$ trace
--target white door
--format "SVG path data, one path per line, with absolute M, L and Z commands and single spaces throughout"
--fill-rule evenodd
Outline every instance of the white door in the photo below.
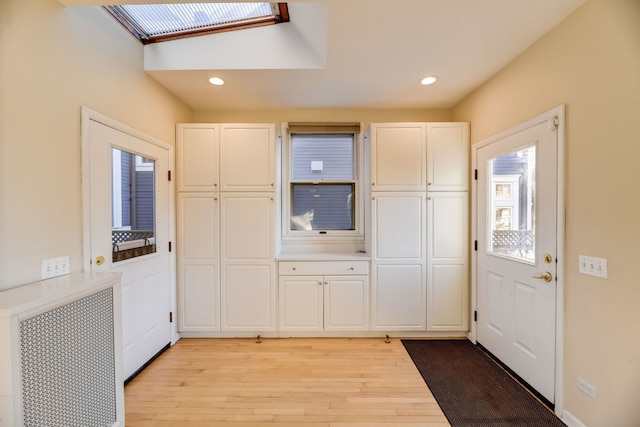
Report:
M 478 252 L 477 259 L 477 341 L 504 363 L 553 404 L 555 384 L 557 221 L 557 132 L 554 117 L 519 132 L 495 141 L 478 149 L 477 154 L 478 184 L 477 195 Z
M 130 377 L 171 341 L 170 312 L 170 296 L 171 272 L 169 250 L 169 185 L 168 180 L 169 154 L 167 149 L 120 131 L 94 120 L 89 120 L 88 131 L 90 136 L 85 140 L 84 179 L 90 181 L 85 184 L 86 207 L 88 216 L 88 252 L 84 255 L 90 259 L 90 270 L 94 272 L 115 271 L 122 272 L 123 354 L 123 378 Z M 147 188 L 136 193 L 135 188 Z

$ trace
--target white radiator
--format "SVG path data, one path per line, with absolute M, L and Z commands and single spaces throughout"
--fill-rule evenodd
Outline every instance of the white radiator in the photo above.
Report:
M 76 426 L 80 427 L 124 425 L 124 399 L 121 358 L 120 275 L 108 273 L 99 275 L 75 274 L 47 280 L 0 293 L 0 427 L 29 426 Z

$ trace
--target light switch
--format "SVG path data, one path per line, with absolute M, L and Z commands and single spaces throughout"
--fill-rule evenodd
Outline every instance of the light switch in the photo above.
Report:
M 581 255 L 579 255 L 579 272 L 585 274 L 594 276 L 602 278 L 607 278 L 607 259 Z

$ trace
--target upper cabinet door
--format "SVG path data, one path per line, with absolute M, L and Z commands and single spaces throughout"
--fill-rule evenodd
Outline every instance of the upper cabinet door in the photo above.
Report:
M 275 135 L 276 129 L 275 124 L 221 124 L 220 129 L 220 155 L 221 159 L 220 172 L 221 191 L 275 191 Z
M 176 170 L 178 191 L 203 192 L 209 192 L 218 191 L 219 173 L 218 165 L 219 161 L 219 126 L 214 124 L 177 124 L 177 163 Z
M 371 157 L 371 191 L 424 191 L 426 187 L 426 123 L 382 123 L 380 124 L 371 124 L 370 129 Z
M 467 191 L 469 184 L 469 123 L 427 123 L 427 179 L 429 191 Z

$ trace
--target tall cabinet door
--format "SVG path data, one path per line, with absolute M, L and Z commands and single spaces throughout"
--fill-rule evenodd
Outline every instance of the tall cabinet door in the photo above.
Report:
M 276 129 L 274 124 L 221 124 L 220 129 L 220 156 L 222 160 L 220 167 L 220 173 L 221 191 L 275 191 L 275 135 Z
M 276 298 L 274 244 L 274 194 L 266 193 L 221 193 L 221 256 L 223 267 L 221 274 L 221 295 L 222 331 L 245 331 L 258 332 L 276 330 Z
M 178 124 L 176 138 L 177 152 L 176 160 L 177 192 L 214 192 L 220 190 L 218 185 L 219 179 L 219 126 L 214 124 Z
M 372 192 L 387 191 L 426 191 L 426 123 L 379 123 L 370 125 L 371 165 L 371 188 Z
M 468 297 L 469 293 L 468 264 L 469 253 L 468 234 L 468 192 L 429 192 L 427 198 L 428 236 L 427 240 L 428 292 L 427 296 L 428 306 L 427 311 L 428 331 L 467 331 L 469 326 L 469 304 Z
M 427 123 L 427 179 L 428 191 L 468 191 L 469 181 L 469 123 Z
M 219 202 L 217 193 L 178 193 L 178 242 L 177 246 L 178 266 L 178 327 L 179 331 L 203 332 L 220 331 L 219 270 Z
M 372 245 L 372 329 L 389 331 L 396 330 L 426 330 L 426 271 L 425 267 L 426 257 L 426 206 L 424 192 L 406 192 L 404 193 L 374 193 L 372 197 L 372 224 L 373 228 Z

